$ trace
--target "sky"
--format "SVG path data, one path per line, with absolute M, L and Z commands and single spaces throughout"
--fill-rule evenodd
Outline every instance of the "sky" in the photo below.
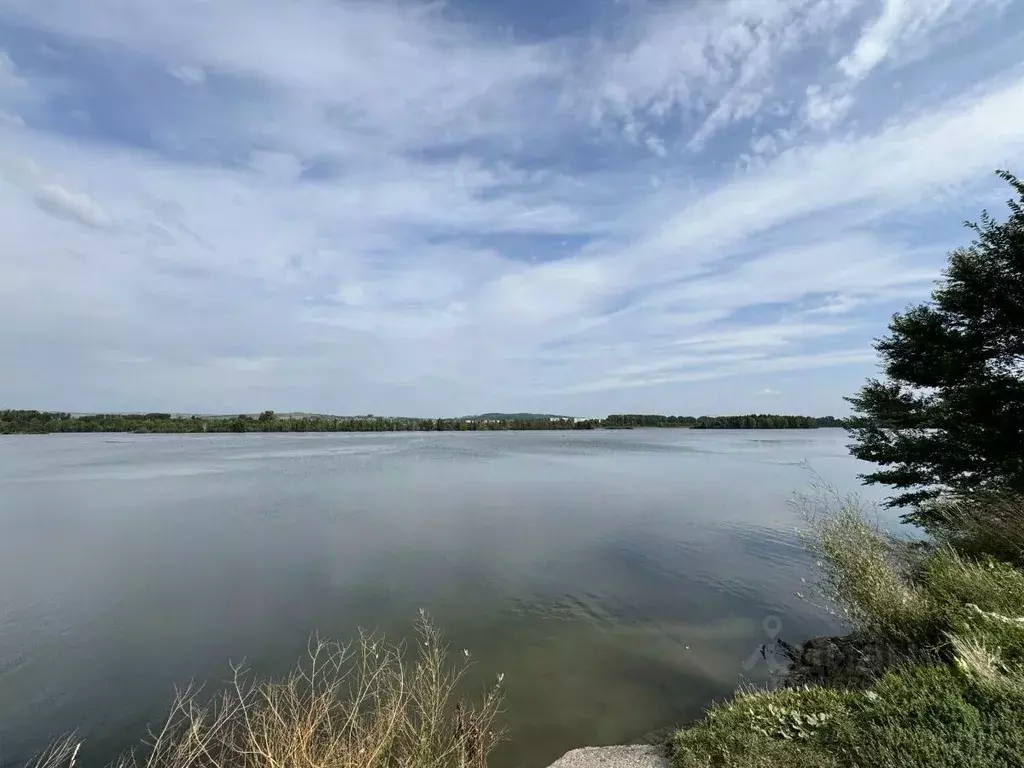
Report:
M 590 416 L 619 412 L 702 414 L 765 412 L 843 415 L 847 396 L 878 371 L 871 340 L 884 334 L 891 314 L 928 297 L 951 249 L 971 242 L 962 224 L 987 208 L 1002 218 L 1009 189 L 993 172 L 1024 169 L 1024 3 L 1011 0 L 372 0 L 0 0 L 0 407 L 93 411 L 249 412 L 263 410 L 438 416 L 495 411 L 538 411 Z

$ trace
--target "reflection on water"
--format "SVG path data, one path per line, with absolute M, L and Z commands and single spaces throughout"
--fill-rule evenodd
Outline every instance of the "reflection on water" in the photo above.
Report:
M 455 648 L 473 648 L 477 682 L 504 672 L 511 742 L 499 754 L 498 766 L 543 766 L 573 745 L 618 742 L 696 715 L 705 703 L 728 694 L 741 679 L 762 680 L 767 670 L 744 672 L 742 664 L 765 638 L 764 618 L 780 616 L 783 635 L 795 639 L 831 628 L 824 618 L 793 596 L 808 566 L 794 536 L 788 496 L 808 482 L 804 462 L 842 488 L 853 488 L 860 466 L 846 455 L 844 432 L 700 432 L 665 430 L 629 432 L 188 436 L 56 436 L 0 438 L 0 763 L 18 762 L 62 731 L 78 728 L 88 739 L 79 762 L 87 767 L 104 763 L 160 713 L 175 682 L 225 678 L 228 660 L 246 658 L 257 671 L 280 674 L 303 651 L 313 631 L 345 639 L 361 626 L 405 633 L 420 606 L 434 615 Z

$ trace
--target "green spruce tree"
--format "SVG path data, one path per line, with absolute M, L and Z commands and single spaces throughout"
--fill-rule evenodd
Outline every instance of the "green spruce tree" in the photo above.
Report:
M 993 488 L 1024 492 L 1024 183 L 1004 170 L 998 175 L 1012 186 L 1017 198 L 1008 201 L 1010 216 L 1000 223 L 983 212 L 979 223 L 965 222 L 976 235 L 971 245 L 950 252 L 948 266 L 928 301 L 893 316 L 888 336 L 875 341 L 885 379 L 870 379 L 855 397 L 847 398 L 856 414 L 848 425 L 855 442 L 850 446 L 852 455 L 883 467 L 862 477 L 866 482 L 889 485 L 901 492 L 888 499 L 888 506 L 914 506 L 903 518 L 927 526 L 930 506 L 919 506 L 949 490 L 966 493 Z

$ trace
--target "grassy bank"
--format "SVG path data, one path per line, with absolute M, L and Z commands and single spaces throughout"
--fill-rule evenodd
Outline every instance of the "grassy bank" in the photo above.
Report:
M 808 541 L 824 574 L 818 594 L 847 621 L 852 635 L 832 664 L 817 664 L 810 684 L 776 691 L 748 691 L 712 708 L 701 723 L 676 733 L 670 746 L 674 768 L 733 766 L 740 768 L 788 768 L 792 766 L 870 766 L 874 768 L 924 766 L 1024 766 L 1024 572 L 1019 568 L 1024 554 L 1024 508 L 1019 499 L 993 498 L 944 503 L 945 526 L 936 526 L 934 541 L 914 544 L 894 539 L 868 520 L 854 499 L 832 498 L 810 504 Z M 791 683 L 801 681 L 801 662 L 797 658 Z

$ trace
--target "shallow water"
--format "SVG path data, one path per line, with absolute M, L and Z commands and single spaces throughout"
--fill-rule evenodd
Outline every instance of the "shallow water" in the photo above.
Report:
M 794 595 L 811 572 L 793 531 L 799 521 L 786 500 L 810 481 L 805 463 L 840 490 L 853 489 L 864 466 L 847 455 L 843 431 L 728 431 L 640 430 L 612 432 L 161 436 L 95 435 L 0 437 L 0 764 L 18 763 L 64 730 L 76 729 L 87 738 L 78 765 L 102 765 L 161 714 L 177 681 L 225 679 L 229 660 L 246 659 L 258 672 L 283 673 L 303 651 L 312 632 L 346 639 L 361 625 L 405 634 L 421 606 L 434 615 L 454 648 L 471 648 L 480 680 L 504 672 L 511 742 L 497 755 L 496 766 L 544 766 L 571 746 L 628 741 L 658 727 L 694 717 L 709 700 L 727 695 L 741 680 L 762 681 L 769 672 L 756 649 L 776 634 L 794 641 L 834 629 L 825 616 Z

